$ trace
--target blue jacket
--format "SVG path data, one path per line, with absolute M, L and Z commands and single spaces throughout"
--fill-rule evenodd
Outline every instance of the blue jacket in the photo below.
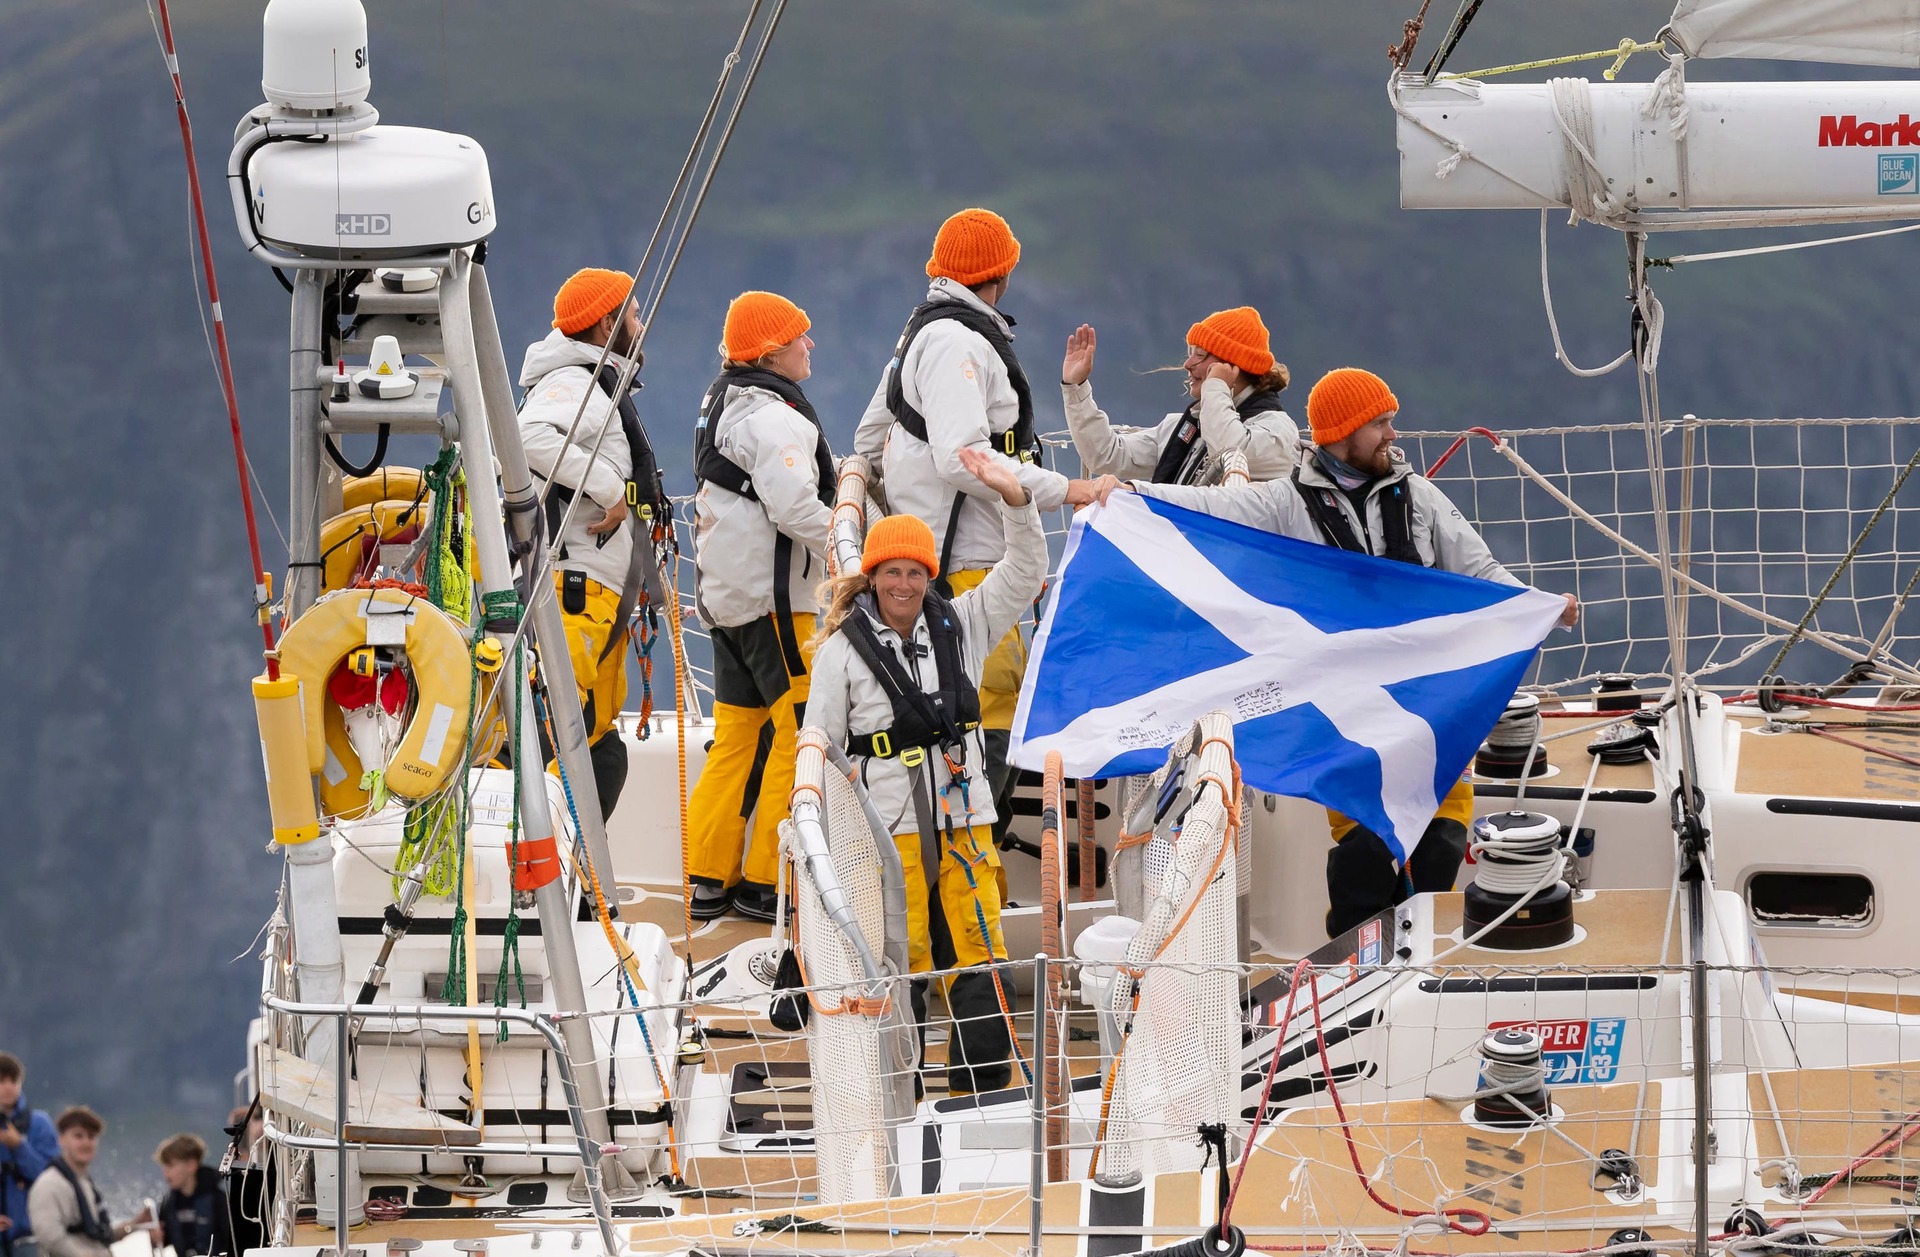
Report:
M 0 1145 L 0 1214 L 12 1220 L 11 1232 L 0 1232 L 24 1239 L 31 1238 L 32 1229 L 27 1210 L 28 1188 L 61 1151 L 52 1119 L 45 1111 L 28 1109 L 23 1098 L 11 1114 L 4 1115 L 0 1120 L 12 1120 L 16 1126 L 23 1120 L 27 1123 L 26 1137 L 17 1149 Z

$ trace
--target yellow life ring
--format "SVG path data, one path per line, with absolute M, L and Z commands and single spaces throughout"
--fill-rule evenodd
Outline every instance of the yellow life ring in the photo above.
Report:
M 362 562 L 365 538 L 376 538 L 376 544 L 390 542 L 411 528 L 426 529 L 432 525 L 431 500 L 388 498 L 361 503 L 333 516 L 324 522 L 321 529 L 322 589 L 327 591 L 343 589 L 353 584 Z
M 471 665 L 466 637 L 460 625 L 423 598 L 399 588 L 351 589 L 323 597 L 285 631 L 279 647 L 281 668 L 300 678 L 309 772 L 323 776 L 323 799 L 331 815 L 350 810 L 355 798 L 364 807 L 365 794 L 357 790 L 358 774 L 349 773 L 344 783 L 327 782 L 329 745 L 333 746 L 337 766 L 346 766 L 339 752 L 351 756 L 337 708 L 328 713 L 327 682 L 347 653 L 368 643 L 368 613 L 405 616 L 404 645 L 413 678 L 415 711 L 384 772 L 388 791 L 414 801 L 431 795 L 463 764 L 471 693 Z
M 427 497 L 422 488 L 423 475 L 419 469 L 403 467 L 384 467 L 369 475 L 349 478 L 343 483 L 343 510 L 349 510 L 376 502 L 394 500 L 413 501 L 418 499 L 424 502 Z

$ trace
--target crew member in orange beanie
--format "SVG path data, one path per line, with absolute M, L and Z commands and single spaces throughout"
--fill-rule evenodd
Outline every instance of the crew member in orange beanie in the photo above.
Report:
M 555 294 L 551 332 L 527 350 L 519 381 L 525 391 L 519 421 L 522 442 L 540 494 L 553 557 L 553 577 L 567 631 L 568 653 L 587 729 L 597 795 L 603 817 L 612 813 L 627 775 L 627 754 L 614 723 L 626 695 L 624 620 L 640 593 L 643 567 L 650 561 L 652 520 L 665 518 L 666 501 L 654 454 L 632 399 L 642 331 L 629 274 L 590 267 L 574 273 Z
M 1100 502 L 1121 487 L 1281 535 L 1516 586 L 1523 584 L 1495 559 L 1487 545 L 1436 485 L 1413 471 L 1393 442 L 1400 401 L 1380 376 L 1359 368 L 1345 367 L 1326 373 L 1310 391 L 1307 408 L 1314 443 L 1290 478 L 1260 483 L 1205 487 L 1162 485 L 1103 476 L 1094 487 Z M 1402 869 L 1380 836 L 1339 813 L 1328 812 L 1334 844 L 1327 863 L 1328 935 L 1334 938 L 1414 892 L 1450 890 L 1462 860 L 1473 811 L 1472 788 L 1464 776 L 1451 790 Z M 1579 601 L 1568 593 L 1562 623 L 1570 627 L 1578 620 Z
M 969 447 L 989 452 L 1014 473 L 1042 511 L 1084 504 L 1091 486 L 1047 469 L 1038 462 L 1031 388 L 1013 349 L 1012 321 L 1000 308 L 1022 248 L 1005 219 L 990 210 L 969 207 L 940 224 L 925 270 L 930 280 L 926 298 L 906 324 L 855 435 L 854 450 L 883 470 L 884 491 L 891 510 L 920 517 L 935 535 L 941 581 L 951 595 L 976 588 L 1007 550 L 992 508 L 994 497 L 959 461 L 958 450 Z M 1027 648 L 1016 624 L 989 657 L 980 677 L 988 772 L 997 816 L 996 837 L 1004 836 L 1014 778 L 1006 764 L 1011 725 L 1026 664 Z
M 705 766 L 688 802 L 690 911 L 695 920 L 713 918 L 728 910 L 755 920 L 775 920 L 779 824 L 788 816 L 794 773 L 795 739 L 809 697 L 809 648 L 816 610 L 814 590 L 824 572 L 836 478 L 832 454 L 816 412 L 800 386 L 811 374 L 810 319 L 798 305 L 777 293 L 751 291 L 734 298 L 725 317 L 721 347 L 723 368 L 707 393 L 695 434 L 697 605 L 714 647 L 714 732 Z
M 1082 324 L 1069 338 L 1060 376 L 1067 423 L 1083 465 L 1091 473 L 1177 484 L 1204 484 L 1219 481 L 1226 453 L 1240 452 L 1254 481 L 1287 477 L 1296 463 L 1300 430 L 1280 405 L 1280 393 L 1289 384 L 1289 370 L 1273 358 L 1266 324 L 1251 306 L 1213 313 L 1188 328 L 1184 369 L 1190 403 L 1184 410 L 1167 415 L 1155 428 L 1119 433 L 1094 401 L 1089 381 L 1098 341 L 1094 327 Z
M 915 974 L 958 968 L 945 993 L 955 1024 L 947 1053 L 949 1090 L 969 1093 L 1006 1086 L 1010 1080 L 1012 990 L 982 966 L 1008 958 L 999 922 L 1005 892 L 992 822 L 977 681 L 994 642 L 1005 634 L 1042 590 L 1049 555 L 1036 508 L 1012 463 L 976 447 L 960 447 L 955 458 L 993 497 L 978 508 L 999 526 L 1006 554 L 977 586 L 949 600 L 930 585 L 941 572 L 933 529 L 915 515 L 891 515 L 869 529 L 860 572 L 842 575 L 826 592 L 807 721 L 848 753 L 894 843 L 906 875 L 909 967 Z M 916 1016 L 927 1015 L 923 983 L 912 990 Z

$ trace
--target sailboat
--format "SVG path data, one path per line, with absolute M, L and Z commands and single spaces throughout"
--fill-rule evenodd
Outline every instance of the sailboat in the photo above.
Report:
M 1414 436 L 1413 449 L 1524 576 L 1582 593 L 1589 626 L 1577 645 L 1553 645 L 1478 760 L 1474 887 L 1414 898 L 1329 942 L 1319 934 L 1320 809 L 1240 788 L 1226 716 L 1201 716 L 1149 779 L 1069 783 L 1052 770 L 1024 790 L 1045 831 L 1035 860 L 1013 862 L 1005 976 L 1020 1067 L 1004 1091 L 943 1095 L 941 1027 L 913 1027 L 901 935 L 902 871 L 837 747 L 803 736 L 784 864 L 789 912 L 772 930 L 736 921 L 692 927 L 678 859 L 681 810 L 710 726 L 682 639 L 683 562 L 665 520 L 652 540 L 665 605 L 650 608 L 674 658 L 673 707 L 626 718 L 639 750 L 621 809 L 600 817 L 509 381 L 486 279 L 492 176 L 477 140 L 378 119 L 359 0 L 271 0 L 265 15 L 265 103 L 243 119 L 228 167 L 235 221 L 250 253 L 288 277 L 292 454 L 288 580 L 258 579 L 266 665 L 252 686 L 285 881 L 245 1050 L 277 1185 L 265 1222 L 274 1251 L 808 1253 L 1432 1252 L 1624 1253 L 1914 1249 L 1920 1103 L 1920 923 L 1897 909 L 1901 842 L 1920 813 L 1907 745 L 1920 682 L 1903 616 L 1915 561 L 1901 551 L 1899 487 L 1920 456 L 1910 422 L 1804 421 L 1787 435 L 1802 453 L 1841 440 L 1848 457 L 1773 463 L 1767 426 L 1664 417 L 1656 389 L 1663 316 L 1648 281 L 1650 233 L 1675 228 L 1920 218 L 1892 156 L 1920 110 L 1920 89 L 1907 84 L 1688 85 L 1685 59 L 1781 46 L 1830 56 L 1863 40 L 1907 59 L 1905 4 L 1683 0 L 1669 33 L 1673 62 L 1653 85 L 1497 85 L 1394 68 L 1406 205 L 1569 211 L 1624 235 L 1636 317 L 1623 368 L 1641 380 L 1641 422 L 1593 429 Z M 429 466 L 339 472 L 326 453 L 336 433 L 428 434 L 442 451 Z M 1800 543 L 1722 544 L 1721 522 L 1776 508 L 1736 492 L 1776 471 L 1793 481 Z M 859 461 L 842 464 L 833 557 L 847 564 L 876 505 Z M 1879 512 L 1807 496 L 1824 472 L 1865 470 L 1889 487 Z M 1837 682 L 1785 680 L 1820 649 Z M 1796 590 L 1766 576 L 1776 559 L 1804 578 Z M 1785 39 L 1799 21 L 1830 42 Z M 790 947 L 803 978 L 779 979 Z

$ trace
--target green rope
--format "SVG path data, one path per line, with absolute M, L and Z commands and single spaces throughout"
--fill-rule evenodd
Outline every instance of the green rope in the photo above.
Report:
M 465 492 L 466 479 L 455 448 L 448 446 L 422 474 L 431 502 L 430 528 L 435 542 L 427 551 L 424 576 L 430 602 L 459 622 L 469 623 L 472 607 L 471 569 L 473 550 L 471 519 Z M 449 790 L 446 796 L 409 808 L 393 879 L 393 892 L 400 895 L 405 872 L 421 861 L 429 850 L 438 851 L 425 870 L 423 893 L 442 899 L 454 894 L 461 874 L 454 831 L 463 824 L 464 808 L 449 805 L 459 796 L 458 790 Z M 473 699 L 476 689 L 471 687 L 466 745 L 473 745 Z
M 464 1000 L 466 957 L 464 931 L 467 913 L 464 901 L 464 869 L 467 856 L 465 840 L 471 820 L 472 775 L 463 769 L 455 786 L 449 788 L 448 793 L 453 812 L 452 841 L 447 845 L 453 853 L 450 878 L 455 899 L 455 911 L 451 932 L 446 982 L 443 986 L 442 999 L 450 1003 Z M 480 670 L 475 663 L 470 669 L 469 710 L 467 730 L 467 744 L 470 755 L 474 741 L 477 716 Z M 470 660 L 486 636 L 484 629 L 476 629 L 470 647 Z M 439 866 L 437 862 L 429 872 L 429 890 Z
M 509 890 L 509 913 L 503 930 L 501 964 L 494 989 L 494 1005 L 503 1010 L 507 1004 L 507 985 L 510 971 L 516 985 L 520 1008 L 526 1008 L 526 991 L 518 944 L 520 924 L 515 892 Z M 513 744 L 512 767 L 514 800 L 509 822 L 509 869 L 518 868 L 521 812 L 521 778 L 524 757 L 520 741 L 515 737 Z M 525 648 L 523 642 L 515 647 L 515 734 L 523 722 L 527 689 L 525 675 Z M 499 1025 L 497 1038 L 500 1043 L 508 1042 L 509 1024 L 503 1020 Z
M 470 619 L 472 600 L 471 568 L 474 562 L 474 546 L 464 470 L 458 465 L 457 450 L 448 446 L 424 473 L 424 479 L 432 497 L 432 529 L 435 541 L 426 558 L 425 582 L 431 602 L 463 624 Z

